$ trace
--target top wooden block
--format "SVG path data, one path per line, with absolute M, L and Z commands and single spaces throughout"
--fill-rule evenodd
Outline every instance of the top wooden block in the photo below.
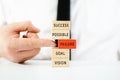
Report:
M 64 30 L 70 30 L 70 21 L 53 21 L 52 28 L 54 30 L 61 30 L 59 29 Z

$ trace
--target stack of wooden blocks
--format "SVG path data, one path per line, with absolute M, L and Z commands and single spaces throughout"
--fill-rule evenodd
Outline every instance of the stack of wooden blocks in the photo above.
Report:
M 70 57 L 69 52 L 70 54 L 70 49 L 68 49 L 62 48 L 62 49 L 58 47 L 58 41 L 61 40 L 70 39 L 70 21 L 53 21 L 52 30 L 52 38 L 56 43 L 56 47 L 52 49 L 52 66 L 55 67 L 69 67 L 69 61 Z

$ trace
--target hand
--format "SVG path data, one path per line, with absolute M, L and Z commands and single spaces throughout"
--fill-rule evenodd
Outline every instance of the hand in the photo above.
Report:
M 50 47 L 55 46 L 55 44 L 52 40 L 44 39 L 39 39 L 38 35 L 37 34 L 39 31 L 39 29 L 38 29 L 32 25 L 32 23 L 28 21 L 24 22 L 18 22 L 10 24 L 7 25 L 0 28 L 0 49 L 1 47 L 0 52 L 0 56 L 1 56 L 13 62 L 20 63 L 21 63 L 29 59 L 30 59 L 39 53 L 41 47 Z M 20 32 L 22 32 L 23 31 L 27 31 L 27 33 L 23 38 L 19 38 L 20 34 Z

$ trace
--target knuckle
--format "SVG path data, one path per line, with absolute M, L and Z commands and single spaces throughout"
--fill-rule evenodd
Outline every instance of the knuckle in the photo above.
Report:
M 8 58 L 9 58 L 9 60 L 13 62 L 18 63 L 20 62 L 20 60 L 17 55 L 14 55 L 10 54 Z
M 37 48 L 36 51 L 39 52 L 40 52 L 40 48 Z
M 20 57 L 15 50 L 14 50 L 9 47 L 7 47 L 5 51 L 6 55 L 8 59 L 9 60 L 16 63 L 20 62 Z
M 22 59 L 19 55 L 13 54 L 15 55 L 10 55 L 9 58 L 9 60 L 15 63 L 19 63 L 23 62 L 23 57 Z
M 11 57 L 10 55 L 10 61 L 11 61 L 15 63 L 19 63 L 23 62 L 23 58 L 19 58 L 21 57 L 17 55 L 17 56 L 12 55 Z
M 27 26 L 28 25 L 31 25 L 33 23 L 30 21 L 26 21 Z
M 40 48 L 36 48 L 34 54 L 35 57 L 40 51 Z
M 20 60 L 14 57 L 13 57 L 9 59 L 11 60 L 10 61 L 14 62 L 15 63 L 19 63 L 20 61 Z

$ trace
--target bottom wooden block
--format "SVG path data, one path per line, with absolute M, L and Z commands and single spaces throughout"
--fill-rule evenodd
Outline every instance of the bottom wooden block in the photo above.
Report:
M 53 48 L 52 51 L 52 66 L 55 67 L 69 67 L 69 49 L 63 49 Z
M 65 60 L 52 60 L 52 67 L 69 67 L 69 61 Z

